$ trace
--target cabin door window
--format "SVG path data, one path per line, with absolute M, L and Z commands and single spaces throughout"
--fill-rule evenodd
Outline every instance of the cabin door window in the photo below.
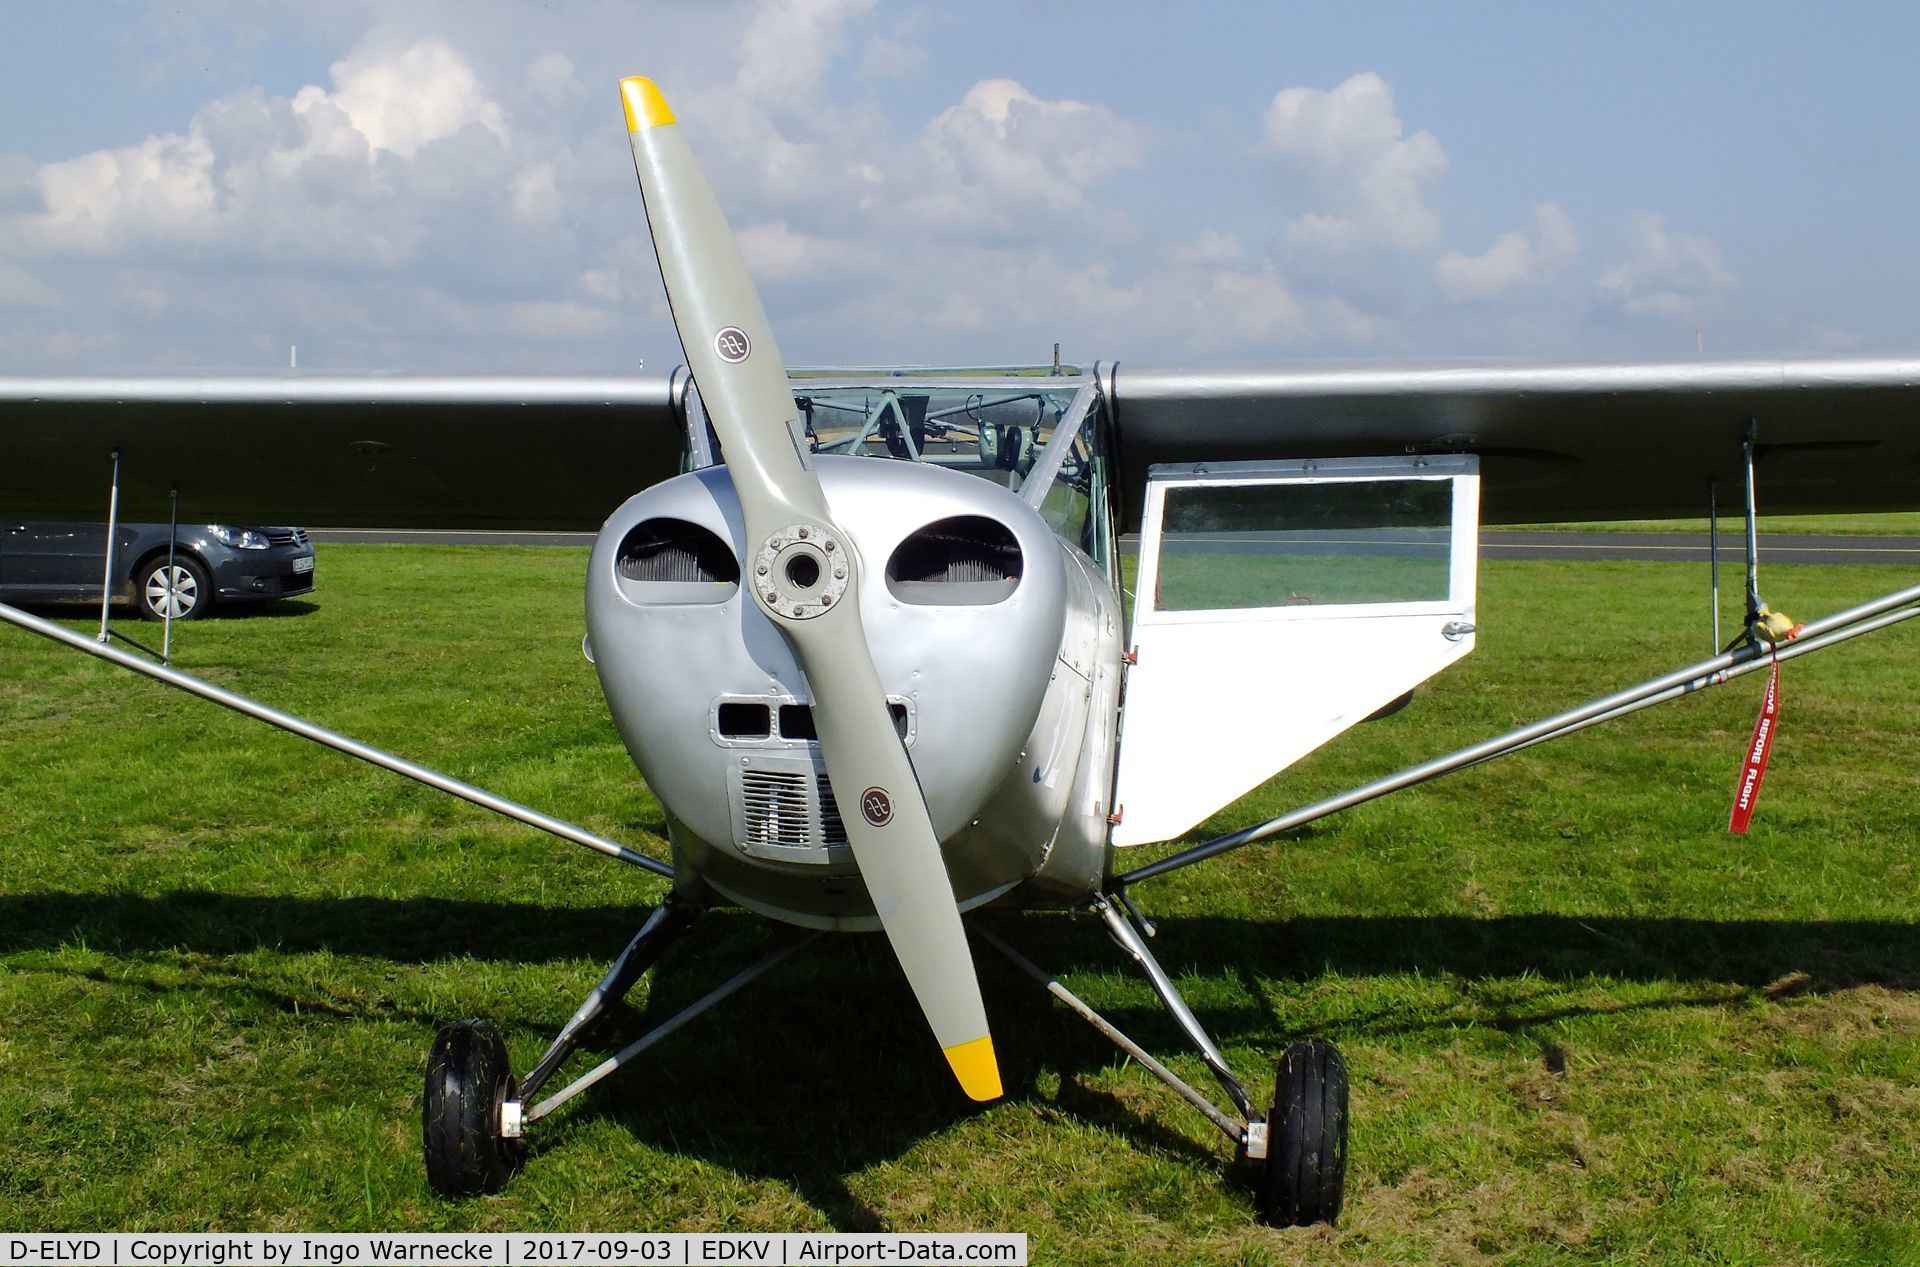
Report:
M 1149 471 L 1130 643 L 1137 657 L 1127 679 L 1115 800 L 1122 814 L 1113 841 L 1124 846 L 1173 839 L 1353 725 L 1376 714 L 1473 648 L 1479 483 L 1476 457 L 1447 456 L 1161 466 Z

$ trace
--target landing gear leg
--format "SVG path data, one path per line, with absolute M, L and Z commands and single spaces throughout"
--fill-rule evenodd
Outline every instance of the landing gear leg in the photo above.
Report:
M 1139 966 L 1165 1007 L 1200 1053 L 1211 1071 L 1244 1117 L 1253 1118 L 1255 1114 L 1250 1096 L 1228 1065 L 1224 1056 L 1194 1015 L 1135 927 L 1112 900 L 1102 900 L 1095 907 L 1115 941 Z
M 670 891 L 566 1024 L 525 1079 L 520 1091 L 522 1099 L 532 1099 L 541 1087 L 575 1050 L 581 1037 L 605 1012 L 622 1000 L 636 982 L 656 962 L 667 946 L 686 932 L 693 922 L 694 912 Z
M 1234 1144 L 1238 1155 L 1260 1166 L 1255 1205 L 1262 1220 L 1276 1227 L 1335 1222 L 1342 1208 L 1347 1150 L 1348 1098 L 1346 1069 L 1338 1053 L 1329 1043 L 1295 1043 L 1284 1052 L 1277 1071 L 1274 1107 L 1264 1115 L 1257 1113 L 1246 1090 L 1139 935 L 1139 930 L 1112 900 L 1101 898 L 1093 905 L 1116 942 L 1140 965 L 1159 998 L 1198 1050 L 1238 1112 L 1228 1111 L 1173 1072 L 1086 1003 L 987 929 L 975 925 L 977 934 L 1209 1119 Z
M 523 1083 L 513 1078 L 506 1046 L 497 1031 L 485 1020 L 466 1020 L 442 1028 L 429 1053 L 422 1117 L 423 1152 L 428 1180 L 433 1189 L 450 1196 L 478 1196 L 498 1191 L 518 1169 L 525 1156 L 523 1105 L 574 1050 L 583 1032 L 624 996 L 664 949 L 692 923 L 692 911 L 670 894 L 654 912 L 569 1021 Z
M 574 1050 L 582 1033 L 624 994 L 667 945 L 691 924 L 691 911 L 670 898 L 659 907 L 564 1028 L 521 1086 L 509 1076 L 504 1045 L 484 1022 L 464 1022 L 443 1031 L 430 1062 L 424 1120 L 428 1179 L 437 1190 L 453 1196 L 496 1191 L 517 1167 L 525 1129 L 633 1061 L 646 1050 L 739 989 L 752 982 L 822 935 L 817 932 L 783 943 L 537 1104 L 533 1096 Z M 477 1046 L 481 1055 L 463 1054 Z
M 1332 1044 L 1312 1042 L 1292 1044 L 1283 1054 L 1277 1069 L 1273 1107 L 1266 1113 L 1264 1142 L 1250 1125 L 1241 1152 L 1261 1165 L 1255 1203 L 1263 1221 L 1275 1226 L 1304 1226 L 1337 1220 L 1343 1201 L 1347 1143 L 1348 1082 L 1344 1062 Z M 1140 936 L 1144 920 L 1130 902 L 1107 901 L 1096 907 L 1116 943 L 1136 961 L 1170 1013 L 1184 1031 L 1249 1124 L 1260 1123 L 1247 1092 Z M 1257 1154 L 1259 1142 L 1265 1143 L 1264 1157 Z

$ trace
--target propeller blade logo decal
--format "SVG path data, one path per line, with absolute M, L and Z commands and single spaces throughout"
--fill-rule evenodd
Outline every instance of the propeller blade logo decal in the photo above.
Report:
M 861 809 L 864 817 L 873 827 L 884 827 L 893 817 L 893 809 L 890 796 L 884 789 L 876 786 L 867 788 L 862 795 Z
M 718 355 L 725 361 L 731 364 L 738 364 L 747 359 L 751 350 L 750 340 L 744 331 L 737 327 L 730 326 L 720 330 L 714 337 L 714 348 Z

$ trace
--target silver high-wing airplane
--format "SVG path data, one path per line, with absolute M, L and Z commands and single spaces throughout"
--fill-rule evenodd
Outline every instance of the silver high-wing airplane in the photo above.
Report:
M 1786 631 L 1749 582 L 1746 626 L 1724 654 L 1251 828 L 1128 870 L 1120 849 L 1176 838 L 1346 728 L 1385 711 L 1474 646 L 1477 524 L 1700 514 L 1715 496 L 1787 513 L 1920 507 L 1920 360 L 1404 370 L 1186 372 L 1101 363 L 1091 367 L 789 372 L 722 215 L 669 106 L 645 78 L 621 84 L 634 160 L 687 368 L 665 379 L 0 379 L 0 507 L 16 520 L 167 516 L 356 526 L 598 529 L 586 582 L 587 643 L 621 736 L 667 813 L 672 865 L 141 657 L 98 639 L 2 605 L 0 618 L 672 879 L 671 889 L 533 1068 L 516 1078 L 500 1036 L 482 1020 L 446 1026 L 430 1051 L 422 1122 L 427 1177 L 450 1195 L 494 1191 L 511 1177 L 534 1124 L 823 931 L 883 931 L 956 1078 L 975 1100 L 1004 1092 L 968 933 L 1015 963 L 1206 1115 L 1260 1171 L 1258 1210 L 1276 1224 L 1333 1221 L 1341 1207 L 1347 1132 L 1346 1070 L 1330 1045 L 1298 1043 L 1281 1055 L 1272 1103 L 1257 1102 L 1158 965 L 1131 886 L 1398 789 L 1920 614 L 1920 586 Z M 1220 1084 L 1225 1104 L 1182 1079 L 967 913 L 985 905 L 1088 909 L 1141 970 Z M 590 1027 L 709 906 L 732 903 L 802 930 L 799 937 L 556 1091 L 548 1088 Z M 1134 589 L 1124 590 L 1117 541 L 1134 530 L 1142 543 Z

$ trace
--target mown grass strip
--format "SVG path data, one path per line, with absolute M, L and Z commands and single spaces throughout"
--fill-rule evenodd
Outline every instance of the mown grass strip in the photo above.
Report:
M 998 1228 L 1031 1232 L 1038 1262 L 1806 1261 L 1879 1263 L 1920 1259 L 1912 1193 L 1920 1190 L 1920 886 L 1915 874 L 1916 633 L 1905 627 L 1789 667 L 1776 763 L 1751 837 L 1724 833 L 1726 807 L 1759 687 L 1734 686 L 1441 781 L 1139 889 L 1163 929 L 1156 948 L 1249 1082 L 1262 1084 L 1285 1043 L 1312 1034 L 1339 1042 L 1355 1072 L 1353 1170 L 1341 1228 L 1284 1234 L 1257 1228 L 1211 1128 L 1002 964 L 981 962 L 1011 1096 L 976 1110 L 953 1089 L 879 940 L 830 938 L 551 1122 L 528 1168 L 500 1198 L 449 1204 L 425 1190 L 418 1157 L 418 1091 L 435 1024 L 470 1014 L 500 1023 L 524 1068 L 661 891 L 659 882 L 17 633 L 0 629 L 0 917 L 0 1225 L 12 1228 Z M 181 667 L 641 846 L 663 849 L 660 807 L 633 773 L 579 651 L 582 550 L 332 546 L 313 602 L 181 629 Z M 1242 825 L 1707 654 L 1700 576 L 1693 566 L 1483 562 L 1479 651 L 1394 717 L 1360 728 L 1205 825 L 1208 833 Z M 1196 1081 L 1206 1076 L 1094 926 L 1062 917 L 1005 915 L 995 927 Z M 757 919 L 718 912 L 601 1036 L 607 1049 L 739 968 L 768 938 Z M 1885 589 L 1879 569 L 1774 567 L 1764 577 L 1774 604 L 1812 616 Z

